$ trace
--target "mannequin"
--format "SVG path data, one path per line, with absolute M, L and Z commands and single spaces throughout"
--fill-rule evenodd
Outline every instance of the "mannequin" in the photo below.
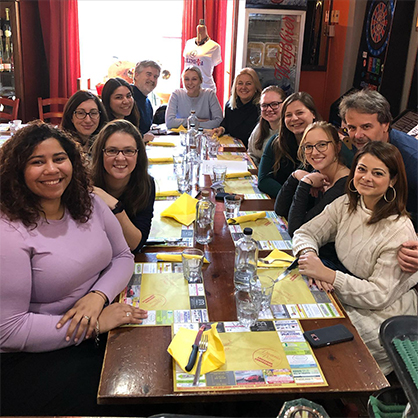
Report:
M 186 41 L 183 56 L 185 59 L 185 66 L 196 65 L 201 70 L 203 79 L 202 88 L 210 88 L 216 92 L 216 86 L 213 77 L 213 71 L 214 67 L 222 62 L 220 45 L 211 39 L 208 34 L 204 19 L 200 19 L 199 24 L 196 28 L 196 38 L 193 38 Z

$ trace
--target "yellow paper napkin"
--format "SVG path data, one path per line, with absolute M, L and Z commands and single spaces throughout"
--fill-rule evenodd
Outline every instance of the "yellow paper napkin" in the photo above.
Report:
M 182 132 L 187 132 L 187 130 L 184 126 L 183 128 L 183 125 L 181 125 L 177 128 L 171 128 L 170 130 L 173 132 L 179 133 Z
M 290 262 L 294 261 L 294 257 L 288 254 L 277 249 L 273 249 L 267 257 L 265 257 L 265 260 L 276 259 L 280 258 L 281 259 L 285 259 L 289 260 L 289 263 L 281 261 L 276 261 L 270 264 L 267 264 L 260 261 L 258 261 L 258 267 L 277 268 L 288 267 L 290 263 Z
M 187 193 L 183 193 L 176 201 L 162 212 L 160 216 L 166 217 L 170 217 L 183 224 L 188 226 L 195 220 L 197 199 L 193 198 L 189 195 Z
M 182 262 L 182 256 L 181 254 L 163 253 L 158 253 L 155 257 L 159 260 L 171 262 Z M 192 258 L 196 258 L 199 256 L 193 255 L 189 255 L 185 258 L 189 257 Z M 206 258 L 205 256 L 203 260 L 204 262 L 205 263 L 210 263 Z
M 246 177 L 251 176 L 251 173 L 247 171 L 245 172 L 227 173 L 226 176 L 226 178 L 230 179 L 235 178 Z
M 171 191 L 162 191 L 156 192 L 156 197 L 176 196 L 180 196 L 180 192 L 178 190 L 175 190 Z
M 150 157 L 152 158 L 148 158 L 148 160 L 150 164 L 157 163 L 171 163 L 173 162 L 173 158 L 171 157 L 160 157 L 154 158 Z
M 175 144 L 170 142 L 169 142 L 152 141 L 147 143 L 148 146 L 154 146 L 171 147 L 175 147 Z
M 186 372 L 185 368 L 188 362 L 197 333 L 197 331 L 184 328 L 181 327 L 173 339 L 167 350 L 179 365 L 185 373 L 195 374 L 198 361 L 197 357 L 194 367 L 190 372 Z M 217 322 L 211 325 L 211 329 L 203 333 L 207 334 L 209 343 L 207 351 L 203 355 L 201 369 L 201 375 L 202 375 L 215 370 L 225 364 L 225 354 L 224 347 L 216 329 Z
M 264 211 L 262 212 L 258 212 L 251 214 L 240 216 L 233 218 L 228 219 L 227 222 L 229 224 L 233 224 L 231 225 L 237 224 L 246 223 L 244 222 L 254 221 L 258 219 L 265 218 L 266 216 L 266 212 Z

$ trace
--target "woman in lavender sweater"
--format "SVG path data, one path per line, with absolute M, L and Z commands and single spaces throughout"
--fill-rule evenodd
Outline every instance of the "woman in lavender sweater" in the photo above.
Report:
M 123 324 L 140 323 L 146 312 L 128 305 L 116 303 L 108 305 L 127 284 L 133 272 L 133 259 L 116 218 L 104 203 L 93 195 L 78 145 L 62 131 L 42 122 L 35 122 L 21 130 L 0 149 L 0 233 L 1 285 L 0 306 L 1 396 L 2 413 L 8 415 L 46 414 L 60 415 L 72 412 L 97 412 L 95 395 L 100 374 L 105 337 L 99 340 L 99 335 Z M 94 340 L 99 343 L 99 349 L 95 349 Z M 23 393 L 25 402 L 19 401 Z

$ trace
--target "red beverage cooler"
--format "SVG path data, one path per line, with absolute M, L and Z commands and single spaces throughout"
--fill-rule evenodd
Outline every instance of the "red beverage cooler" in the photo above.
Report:
M 270 85 L 279 85 L 288 95 L 299 90 L 299 84 L 302 58 L 304 27 L 305 29 L 306 0 L 240 0 L 237 45 L 236 72 L 245 67 L 251 67 L 257 72 L 263 88 Z

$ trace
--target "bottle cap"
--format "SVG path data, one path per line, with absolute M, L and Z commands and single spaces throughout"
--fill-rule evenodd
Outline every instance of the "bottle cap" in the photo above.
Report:
M 203 133 L 203 128 L 199 127 L 198 130 L 198 131 L 202 131 Z
M 202 198 L 203 197 L 208 197 L 210 193 L 208 190 L 205 190 L 201 191 Z
M 252 228 L 247 227 L 243 229 L 245 230 L 243 231 L 244 235 L 252 235 L 253 231 Z
M 195 124 L 193 123 L 190 124 L 191 127 L 195 127 Z

